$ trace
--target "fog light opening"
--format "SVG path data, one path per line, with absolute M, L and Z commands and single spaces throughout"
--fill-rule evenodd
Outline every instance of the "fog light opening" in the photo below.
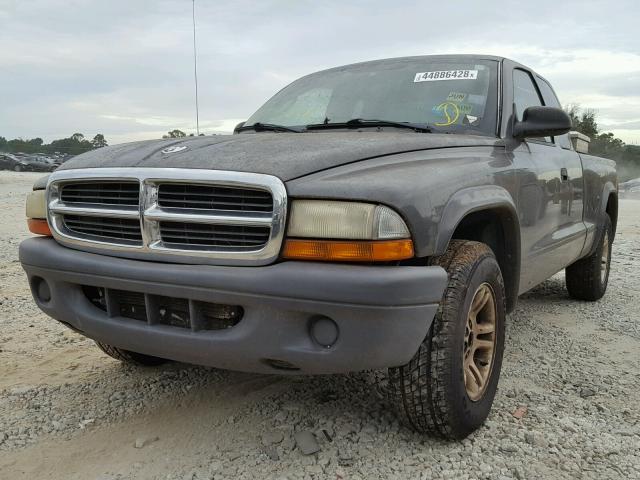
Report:
M 32 287 L 35 295 L 40 302 L 44 303 L 48 303 L 51 299 L 51 291 L 49 286 L 47 282 L 42 278 L 37 276 L 32 278 Z
M 330 318 L 325 316 L 319 316 L 311 319 L 310 328 L 310 335 L 316 343 L 325 348 L 331 348 L 336 342 L 339 336 L 339 329 L 337 323 Z

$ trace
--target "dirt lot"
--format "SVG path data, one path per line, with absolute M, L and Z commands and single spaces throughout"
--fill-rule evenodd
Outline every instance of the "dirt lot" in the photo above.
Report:
M 492 414 L 485 427 L 465 441 L 449 443 L 419 436 L 403 428 L 386 406 L 373 395 L 370 375 L 299 377 L 252 375 L 174 364 L 154 369 L 137 369 L 124 366 L 101 353 L 92 343 L 43 315 L 32 303 L 23 271 L 17 260 L 18 243 L 27 236 L 23 213 L 24 196 L 38 175 L 0 172 L 0 294 L 0 478 L 5 479 L 307 479 L 431 479 L 640 478 L 640 302 L 640 200 L 621 201 L 619 235 L 616 240 L 609 291 L 602 301 L 592 304 L 569 300 L 560 274 L 524 296 L 509 319 L 503 375 Z M 293 433 L 306 430 L 316 434 L 321 453 L 305 457 L 295 446 Z M 512 415 L 518 406 L 528 409 L 520 420 Z

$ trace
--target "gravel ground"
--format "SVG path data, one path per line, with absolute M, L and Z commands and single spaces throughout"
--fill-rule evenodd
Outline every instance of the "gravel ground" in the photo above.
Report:
M 491 416 L 484 427 L 463 442 L 445 442 L 417 435 L 402 427 L 386 406 L 373 395 L 370 375 L 291 377 L 244 374 L 175 364 L 155 369 L 133 369 L 103 355 L 92 343 L 44 316 L 32 303 L 24 275 L 17 260 L 17 245 L 26 234 L 23 213 L 24 196 L 38 174 L 0 173 L 0 185 L 0 311 L 0 478 L 112 479 L 435 479 L 640 478 L 640 334 L 638 292 L 640 281 L 640 200 L 621 201 L 619 234 L 616 240 L 609 290 L 603 300 L 592 304 L 569 300 L 560 274 L 523 296 L 516 311 L 509 316 L 505 356 L 501 382 Z M 295 440 L 300 432 L 312 432 L 320 452 L 304 456 Z

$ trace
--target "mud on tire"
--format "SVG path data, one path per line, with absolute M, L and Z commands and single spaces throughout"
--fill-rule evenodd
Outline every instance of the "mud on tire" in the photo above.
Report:
M 400 367 L 389 368 L 386 389 L 390 401 L 399 411 L 406 424 L 416 431 L 450 439 L 462 439 L 482 425 L 489 413 L 494 399 L 501 367 L 504 344 L 504 332 L 506 315 L 504 285 L 500 269 L 493 253 L 487 245 L 478 242 L 453 240 L 444 255 L 432 259 L 430 264 L 442 266 L 448 273 L 449 281 L 433 323 L 418 351 L 409 363 Z M 494 321 L 493 334 L 479 333 L 477 337 L 487 341 L 490 336 L 493 343 L 491 358 L 470 346 L 469 326 L 472 301 L 475 310 L 480 303 L 476 293 L 483 291 L 483 299 L 490 291 L 493 295 L 491 309 Z M 486 375 L 483 388 L 474 390 L 473 386 L 479 384 L 474 376 L 469 377 L 465 372 L 470 370 L 469 358 L 476 363 Z M 486 332 L 490 329 L 480 315 L 486 315 L 484 308 L 473 318 L 477 325 L 484 325 L 479 332 Z

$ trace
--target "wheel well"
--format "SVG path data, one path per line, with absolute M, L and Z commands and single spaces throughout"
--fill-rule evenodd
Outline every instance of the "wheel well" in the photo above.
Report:
M 612 224 L 612 228 L 614 236 L 615 237 L 616 230 L 618 217 L 618 196 L 614 193 L 610 193 L 608 199 L 606 208 L 606 212 L 609 216 Z
M 518 294 L 520 271 L 520 237 L 517 218 L 509 209 L 496 208 L 473 212 L 464 217 L 455 230 L 452 239 L 459 239 L 483 242 L 492 249 L 501 269 L 505 285 L 507 311 L 511 312 L 515 307 Z

